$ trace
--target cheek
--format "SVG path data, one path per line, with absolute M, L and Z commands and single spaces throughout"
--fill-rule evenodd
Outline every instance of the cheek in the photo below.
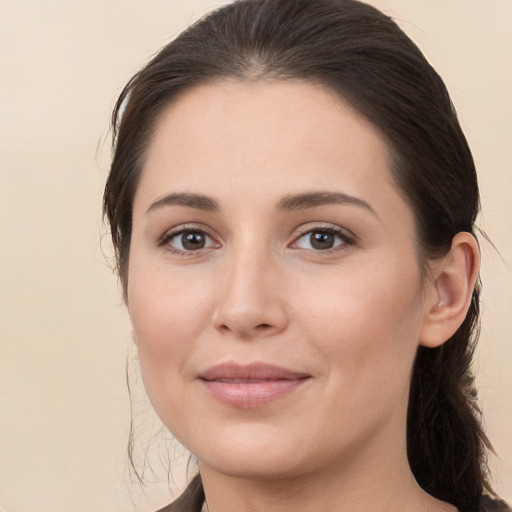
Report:
M 190 283 L 184 283 L 177 279 L 173 279 L 165 269 L 154 268 L 153 272 L 135 267 L 130 280 L 128 290 L 129 312 L 139 351 L 155 357 L 165 357 L 167 353 L 185 348 L 193 342 L 205 316 L 204 309 L 206 305 L 200 294 Z
M 407 382 L 417 346 L 421 322 L 422 301 L 421 280 L 415 260 L 414 264 L 389 266 L 387 271 L 377 268 L 359 273 L 353 268 L 332 277 L 318 293 L 310 294 L 311 287 L 305 286 L 299 290 L 302 303 L 301 310 L 309 312 L 303 316 L 301 329 L 309 333 L 308 337 L 313 339 L 333 372 L 338 372 L 341 378 L 366 385 L 369 379 L 376 383 L 386 381 Z
M 137 346 L 142 376 L 147 393 L 155 409 L 165 423 L 169 423 L 174 409 L 179 406 L 179 401 L 183 399 L 187 389 L 185 385 L 189 379 L 186 363 L 197 345 L 197 341 L 204 326 L 204 320 L 210 316 L 206 310 L 207 306 L 197 289 L 185 282 L 170 277 L 169 272 L 158 268 L 151 271 L 146 268 L 134 266 L 128 290 L 129 312 L 133 330 L 134 340 Z
M 187 384 L 190 379 L 186 364 L 194 350 L 205 315 L 201 308 L 205 301 L 199 300 L 196 291 L 174 279 L 170 280 L 163 269 L 157 269 L 152 272 L 144 268 L 134 267 L 129 281 L 128 294 L 129 312 L 133 330 L 133 335 L 137 348 L 143 382 L 148 396 L 155 410 L 165 424 L 174 431 L 178 429 L 176 425 L 176 413 L 187 400 Z

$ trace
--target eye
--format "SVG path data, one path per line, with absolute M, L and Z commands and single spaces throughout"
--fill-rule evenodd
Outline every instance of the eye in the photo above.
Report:
M 344 246 L 353 244 L 353 240 L 347 236 L 344 232 L 337 228 L 330 228 L 322 228 L 312 229 L 306 232 L 296 239 L 292 246 L 295 248 L 319 251 L 327 251 L 335 249 L 339 247 L 340 249 Z
M 166 245 L 171 251 L 183 253 L 198 251 L 202 249 L 216 247 L 217 243 L 204 231 L 196 229 L 182 229 L 176 232 L 167 234 L 162 240 L 162 245 Z

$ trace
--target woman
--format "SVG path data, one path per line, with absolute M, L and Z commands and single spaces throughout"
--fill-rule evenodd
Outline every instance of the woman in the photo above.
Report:
M 503 510 L 487 480 L 485 457 L 490 445 L 481 428 L 470 366 L 478 329 L 479 251 L 473 232 L 480 201 L 473 160 L 443 82 L 415 46 L 390 19 L 368 5 L 351 0 L 241 0 L 210 14 L 164 48 L 124 89 L 114 113 L 115 152 L 104 200 L 145 385 L 152 404 L 166 426 L 198 459 L 199 472 L 182 496 L 163 510 L 188 511 L 292 510 L 453 511 Z

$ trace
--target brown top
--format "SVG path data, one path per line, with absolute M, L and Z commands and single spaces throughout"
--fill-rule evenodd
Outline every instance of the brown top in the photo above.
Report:
M 481 505 L 479 510 L 473 512 L 512 512 L 512 510 L 507 503 L 501 500 L 495 500 L 486 495 L 482 497 Z M 173 509 L 171 504 L 158 511 L 159 512 L 171 512 Z M 201 509 L 201 512 L 208 512 L 208 507 L 205 501 Z M 463 512 L 469 512 L 468 510 Z

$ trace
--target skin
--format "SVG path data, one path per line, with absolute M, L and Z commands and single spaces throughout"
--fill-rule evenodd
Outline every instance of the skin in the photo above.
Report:
M 409 381 L 417 345 L 439 346 L 462 321 L 478 270 L 478 250 L 470 234 L 458 234 L 449 255 L 435 264 L 427 277 L 422 276 L 418 263 L 413 212 L 391 178 L 389 148 L 380 133 L 345 102 L 319 86 L 295 82 L 259 81 L 251 83 L 223 82 L 193 88 L 167 107 L 154 133 L 135 198 L 127 296 L 144 382 L 153 406 L 171 432 L 197 457 L 211 512 L 269 511 L 447 511 L 456 509 L 425 494 L 415 482 L 407 463 L 405 433 Z M 282 366 L 308 376 L 294 391 L 253 408 L 222 403 L 206 391 L 200 376 L 209 367 L 225 362 L 241 364 L 260 362 Z M 343 199 L 315 205 L 303 200 L 300 208 L 283 208 L 283 197 L 326 192 L 344 194 Z M 219 208 L 214 211 L 185 196 L 169 201 L 168 194 L 207 195 Z M 200 234 L 198 244 L 184 247 L 183 229 Z M 333 246 L 313 246 L 314 234 Z

